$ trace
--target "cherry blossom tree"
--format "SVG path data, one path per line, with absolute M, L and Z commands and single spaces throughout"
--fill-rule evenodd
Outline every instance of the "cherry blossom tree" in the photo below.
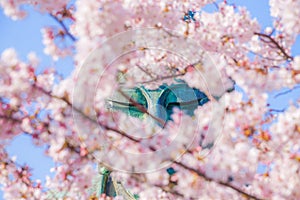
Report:
M 102 0 L 46 1 L 1 0 L 0 4 L 5 14 L 15 20 L 22 20 L 28 14 L 21 7 L 28 3 L 39 12 L 48 13 L 57 23 L 57 27 L 45 27 L 42 31 L 44 52 L 55 60 L 70 56 L 74 62 L 73 71 L 65 80 L 59 76 L 60 69 L 47 69 L 38 74 L 39 58 L 33 53 L 29 54 L 27 63 L 19 59 L 15 49 L 7 49 L 1 53 L 0 62 L 0 158 L 0 178 L 5 199 L 111 199 L 104 194 L 99 198 L 90 189 L 97 174 L 96 164 L 104 165 L 113 169 L 112 176 L 122 182 L 129 191 L 138 195 L 142 199 L 300 199 L 300 111 L 298 98 L 284 110 L 279 111 L 269 106 L 268 97 L 270 93 L 284 88 L 295 89 L 300 84 L 300 56 L 291 54 L 291 50 L 300 32 L 300 0 L 270 0 L 270 13 L 273 19 L 273 26 L 263 29 L 244 7 L 238 7 L 225 1 L 202 0 L 196 1 L 132 1 L 126 0 L 106 1 Z M 170 121 L 163 126 L 157 123 L 158 119 L 145 109 L 139 108 L 147 117 L 140 119 L 108 108 L 106 101 L 123 87 L 130 88 L 141 84 L 148 89 L 154 89 L 163 84 L 172 85 L 178 79 L 206 93 L 209 101 L 195 110 L 192 117 L 175 108 Z M 46 177 L 46 184 L 32 178 L 30 164 L 21 165 L 7 153 L 6 147 L 17 135 L 27 134 L 37 146 L 47 146 L 46 154 L 58 165 L 51 170 L 56 174 L 52 177 Z M 202 8 L 208 5 L 214 6 L 216 11 L 208 12 Z M 231 91 L 232 83 L 240 89 Z M 258 170 L 259 166 L 264 166 L 265 170 Z

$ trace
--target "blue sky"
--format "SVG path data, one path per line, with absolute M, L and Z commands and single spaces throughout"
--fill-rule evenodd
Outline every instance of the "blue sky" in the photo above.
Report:
M 16 49 L 21 59 L 26 61 L 27 54 L 33 51 L 37 54 L 41 61 L 40 70 L 50 67 L 56 67 L 60 73 L 67 75 L 72 68 L 73 64 L 71 59 L 69 58 L 64 59 L 54 63 L 51 58 L 43 53 L 43 46 L 42 41 L 41 28 L 46 25 L 51 26 L 56 26 L 57 24 L 52 18 L 47 15 L 43 15 L 35 11 L 30 6 L 25 8 L 30 11 L 28 16 L 25 20 L 19 21 L 14 21 L 6 17 L 0 8 L 0 53 L 7 48 L 12 47 Z M 21 163 L 28 163 L 33 170 L 33 178 L 37 178 L 43 180 L 46 174 L 50 174 L 49 169 L 54 166 L 50 159 L 44 156 L 42 148 L 35 147 L 28 136 L 23 136 L 16 137 L 16 138 L 9 147 L 8 150 L 11 156 L 16 155 L 17 157 L 17 161 Z M 262 26 L 262 27 L 271 26 L 272 24 L 272 20 L 269 15 L 268 0 L 254 1 L 237 0 L 228 2 L 235 2 L 236 5 L 242 5 L 247 7 L 253 17 L 256 17 Z M 289 100 L 293 99 L 296 95 L 299 95 L 300 89 L 286 95 L 279 97 L 276 99 L 270 97 L 270 103 L 272 103 L 272 107 L 280 109 L 286 107 L 288 104 Z M 293 55 L 300 54 L 300 40 L 298 37 L 297 44 L 292 50 Z M 2 195 L 0 191 L 0 200 Z

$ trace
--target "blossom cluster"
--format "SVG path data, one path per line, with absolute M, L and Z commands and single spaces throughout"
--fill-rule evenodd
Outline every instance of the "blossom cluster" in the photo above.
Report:
M 139 3 L 128 0 L 109 1 L 101 0 L 78 0 L 74 3 L 63 0 L 59 1 L 29 1 L 40 12 L 48 13 L 58 22 L 58 27 L 46 27 L 42 30 L 44 53 L 59 61 L 62 57 L 69 56 L 74 60 L 74 71 L 64 79 L 59 78 L 60 69 L 47 69 L 38 73 L 39 60 L 34 53 L 29 53 L 27 61 L 19 60 L 15 49 L 8 49 L 1 53 L 0 62 L 0 180 L 5 199 L 112 199 L 105 194 L 98 197 L 89 191 L 93 184 L 92 180 L 97 174 L 96 164 L 101 164 L 111 168 L 113 179 L 120 181 L 132 193 L 137 194 L 142 199 L 299 199 L 300 137 L 300 112 L 298 99 L 285 110 L 275 113 L 269 104 L 269 93 L 285 88 L 294 89 L 300 82 L 300 55 L 291 55 L 291 49 L 299 32 L 299 0 L 289 1 L 270 0 L 270 9 L 274 22 L 274 27 L 268 27 L 262 30 L 258 21 L 245 8 L 210 0 L 188 1 L 143 1 Z M 148 111 L 154 109 L 152 103 L 146 108 L 134 105 L 147 116 L 140 119 L 109 108 L 109 99 L 126 88 L 139 86 L 152 91 L 163 85 L 177 84 L 182 81 L 206 94 L 209 101 L 195 109 L 191 117 L 178 108 L 174 109 L 170 121 L 163 121 Z M 7 153 L 7 145 L 19 134 L 25 134 L 30 137 L 35 145 L 46 147 L 45 154 L 53 160 L 55 167 L 51 169 L 53 176 L 47 176 L 45 184 L 32 178 L 30 164 L 21 165 Z M 2 0 L 0 4 L 5 14 L 13 19 L 22 19 L 26 13 L 20 8 L 28 2 L 20 0 Z M 123 94 L 124 105 L 133 105 L 138 103 Z M 205 12 L 205 5 L 215 6 L 215 12 Z M 68 36 L 72 41 L 71 46 L 64 46 Z M 121 195 L 114 199 L 122 199 Z

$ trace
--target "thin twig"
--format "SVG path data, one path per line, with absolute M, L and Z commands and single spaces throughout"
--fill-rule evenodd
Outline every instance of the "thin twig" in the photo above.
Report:
M 158 118 L 150 113 L 148 111 L 145 107 L 141 105 L 137 102 L 131 98 L 121 90 L 119 88 L 118 92 L 123 96 L 139 110 L 144 113 L 148 115 L 163 126 L 165 125 L 165 123 L 162 119 Z
M 146 74 L 150 76 L 152 78 L 154 78 L 152 74 L 148 71 L 138 64 L 136 64 L 137 67 Z
M 296 89 L 299 89 L 300 87 L 300 85 L 298 85 L 293 88 L 283 92 L 281 92 L 275 95 L 273 98 L 278 98 L 280 96 L 285 95 L 292 92 Z
M 254 34 L 260 36 L 261 38 L 265 38 L 269 40 L 271 43 L 275 45 L 275 48 L 276 46 L 278 50 L 283 54 L 285 58 L 289 61 L 293 60 L 293 57 L 289 55 L 288 54 L 285 50 L 284 47 L 281 46 L 274 38 L 269 35 L 262 33 L 255 32 Z M 266 42 L 267 44 L 267 41 L 263 41 Z
M 56 16 L 52 14 L 50 14 L 51 17 L 60 24 L 66 34 L 72 41 L 76 41 L 76 38 L 71 34 L 66 26 L 63 21 Z
M 273 112 L 282 112 L 280 113 L 285 112 L 286 109 L 272 109 L 272 108 L 268 111 Z
M 246 50 L 255 55 L 267 60 L 280 62 L 281 61 L 285 61 L 285 59 L 284 58 L 280 59 L 277 59 L 264 56 L 261 54 L 255 52 L 247 48 L 245 48 Z

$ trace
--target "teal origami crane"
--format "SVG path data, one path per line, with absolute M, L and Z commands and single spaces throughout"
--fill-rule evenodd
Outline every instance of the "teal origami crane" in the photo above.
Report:
M 163 121 L 168 121 L 173 119 L 171 117 L 175 108 L 181 109 L 183 111 L 187 114 L 191 116 L 194 114 L 194 110 L 199 106 L 203 105 L 209 101 L 209 99 L 206 94 L 195 88 L 190 88 L 185 82 L 181 81 L 181 82 L 169 86 L 165 84 L 161 85 L 157 89 L 151 90 L 147 89 L 143 86 L 132 88 L 126 88 L 121 89 L 121 92 L 116 93 L 112 98 L 107 100 L 108 106 L 110 108 L 113 110 L 119 110 L 126 113 L 131 116 L 143 119 L 149 114 L 162 120 Z

